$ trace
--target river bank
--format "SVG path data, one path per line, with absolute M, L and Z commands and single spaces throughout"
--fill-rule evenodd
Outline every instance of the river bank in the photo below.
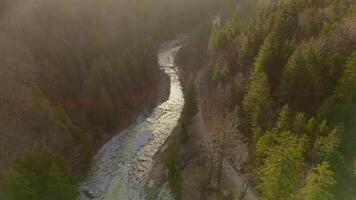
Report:
M 209 87 L 207 77 L 208 67 L 206 64 L 207 56 L 202 53 L 206 46 L 207 39 L 199 34 L 189 38 L 187 43 L 179 50 L 177 57 L 177 62 L 179 66 L 181 81 L 183 84 L 192 76 L 194 77 L 197 94 L 198 110 L 196 117 L 192 119 L 191 125 L 188 129 L 188 138 L 186 142 L 181 142 L 181 129 L 177 127 L 166 143 L 162 147 L 159 154 L 156 156 L 154 169 L 150 176 L 151 181 L 146 188 L 146 193 L 150 194 L 150 199 L 169 200 L 174 199 L 169 182 L 169 168 L 166 164 L 174 160 L 178 169 L 181 180 L 180 195 L 181 199 L 209 199 L 213 200 L 218 199 L 238 199 L 243 195 L 246 199 L 253 200 L 257 198 L 250 186 L 248 177 L 250 173 L 246 173 L 246 167 L 248 167 L 249 156 L 248 141 L 241 132 L 232 132 L 227 135 L 229 142 L 226 143 L 226 157 L 223 159 L 221 172 L 222 176 L 219 188 L 216 182 L 219 165 L 218 145 L 216 140 L 219 133 L 224 131 L 221 127 L 225 123 L 223 118 L 219 115 L 214 105 L 210 105 L 214 102 L 219 102 L 225 98 L 215 99 L 217 91 L 212 91 Z M 232 89 L 228 85 L 220 89 L 228 92 Z M 216 124 L 222 124 L 218 127 L 215 127 Z M 177 196 L 177 191 L 174 192 Z
M 180 47 L 180 43 L 185 39 L 181 37 L 163 45 L 162 46 L 158 56 L 161 70 L 170 77 L 170 93 L 168 99 L 153 110 L 151 114 L 140 116 L 133 125 L 117 134 L 99 150 L 94 159 L 94 163 L 87 180 L 80 184 L 81 199 L 106 199 L 110 200 L 115 199 L 144 199 L 143 187 L 146 181 L 146 176 L 152 167 L 153 157 L 175 127 L 179 118 L 184 104 L 184 100 L 177 69 L 174 63 L 174 58 L 176 53 Z

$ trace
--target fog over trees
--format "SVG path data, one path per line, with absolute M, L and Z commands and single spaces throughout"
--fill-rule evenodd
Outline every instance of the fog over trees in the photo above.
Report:
M 177 56 L 178 70 L 185 102 L 178 124 L 168 141 L 157 165 L 168 173 L 159 172 L 170 188 L 177 199 L 195 198 L 200 199 L 233 199 L 233 192 L 226 195 L 223 173 L 226 162 L 245 182 L 243 192 L 238 199 L 253 193 L 258 199 L 275 200 L 344 200 L 355 199 L 356 125 L 356 4 L 353 0 L 126 0 L 0 0 L 0 200 L 73 200 L 78 198 L 78 183 L 87 177 L 93 157 L 100 147 L 121 130 L 133 124 L 138 116 L 152 110 L 168 91 L 165 87 L 169 83 L 165 74 L 160 70 L 157 56 L 160 45 L 182 33 L 188 36 Z M 246 146 L 244 153 L 248 154 L 244 164 L 238 149 Z M 213 183 L 218 173 L 218 184 Z M 218 154 L 218 165 L 214 163 Z M 192 181 L 192 170 L 196 180 Z
M 203 1 L 125 0 L 0 0 L 0 78 L 3 82 L 0 86 L 1 95 L 0 100 L 0 180 L 4 178 L 4 173 L 17 156 L 27 151 L 40 151 L 46 148 L 67 160 L 71 171 L 76 173 L 76 179 L 86 174 L 92 155 L 99 145 L 107 139 L 110 133 L 130 122 L 146 107 L 155 102 L 160 76 L 157 60 L 157 47 L 163 41 L 187 30 L 196 24 L 208 19 L 213 10 L 217 8 L 217 1 Z M 11 196 L 16 199 L 30 199 L 28 197 Z M 11 181 L 6 183 L 11 185 Z

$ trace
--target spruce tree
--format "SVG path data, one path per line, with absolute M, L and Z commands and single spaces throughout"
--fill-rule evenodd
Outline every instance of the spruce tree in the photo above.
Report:
M 296 199 L 305 200 L 329 200 L 333 199 L 333 195 L 328 191 L 329 188 L 336 183 L 334 179 L 334 174 L 330 169 L 329 163 L 327 162 L 322 162 L 322 163 L 318 165 L 309 172 L 306 178 L 306 184 L 301 190 L 297 197 L 299 197 Z
M 257 72 L 253 75 L 253 79 L 249 89 L 243 100 L 243 108 L 245 112 L 249 114 L 250 121 L 253 127 L 266 126 L 266 119 L 267 121 L 270 114 L 272 106 L 272 99 L 270 93 L 270 89 L 267 77 L 264 72 Z
M 262 199 L 274 200 L 291 199 L 292 195 L 296 193 L 299 181 L 301 177 L 301 173 L 304 165 L 304 160 L 303 156 L 305 141 L 303 138 L 300 138 L 289 132 L 281 133 L 277 140 L 279 144 L 270 149 L 267 154 L 267 157 L 264 163 L 258 170 L 258 177 L 259 181 L 257 187 L 261 194 Z
M 75 183 L 70 174 L 68 163 L 60 156 L 48 151 L 44 151 L 37 153 L 26 153 L 18 157 L 11 168 L 9 169 L 4 178 L 5 199 L 10 200 L 42 200 L 46 199 L 67 200 L 75 200 L 78 196 Z

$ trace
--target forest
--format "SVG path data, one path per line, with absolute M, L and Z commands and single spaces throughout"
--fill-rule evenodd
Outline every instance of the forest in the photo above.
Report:
M 356 117 L 356 31 L 355 27 L 356 15 L 355 1 L 337 0 L 310 1 L 306 0 L 286 0 L 284 1 L 274 1 L 266 6 L 258 7 L 255 16 L 247 17 L 237 13 L 226 19 L 223 25 L 213 30 L 209 40 L 208 51 L 210 59 L 207 77 L 212 89 L 231 84 L 231 95 L 226 97 L 230 103 L 223 105 L 234 116 L 240 131 L 248 134 L 250 147 L 253 157 L 250 183 L 256 190 L 260 199 L 301 199 L 305 200 L 356 199 L 356 179 L 355 175 L 356 141 L 355 121 Z
M 163 41 L 188 29 L 201 21 L 215 5 L 213 1 L 170 1 L 154 0 L 150 2 L 139 0 L 130 1 L 122 0 L 34 0 L 27 1 L 12 0 L 0 0 L 0 77 L 3 82 L 0 87 L 0 199 L 12 200 L 75 199 L 79 196 L 75 185 L 87 175 L 94 152 L 116 132 L 135 120 L 139 114 L 155 105 L 162 77 L 157 61 L 158 45 Z M 63 194 L 57 194 L 59 189 Z
M 125 181 L 126 199 L 249 200 L 356 200 L 356 0 L 97 0 L 0 0 L 0 126 L 0 200 L 85 200 L 114 199 L 86 188 L 83 192 L 79 185 L 100 169 L 111 175 L 104 195 L 110 194 L 112 184 L 117 184 L 112 191 L 119 193 L 121 185 L 113 181 L 119 173 L 119 181 Z M 123 137 L 125 145 L 109 149 L 120 155 L 129 149 L 129 153 L 118 160 L 109 154 L 115 165 L 129 168 L 124 175 L 105 167 L 96 169 L 94 161 L 116 136 Z M 153 114 L 156 108 L 161 111 L 156 129 L 170 130 L 165 125 L 177 124 L 156 151 L 139 153 L 159 137 L 154 130 L 139 126 L 136 134 L 135 123 L 142 118 L 148 124 L 154 124 Z M 182 33 L 184 37 L 174 57 L 173 66 L 168 66 L 166 73 L 159 66 L 159 56 L 166 43 Z M 184 101 L 178 121 L 169 120 L 171 110 L 160 107 L 165 100 L 178 95 L 169 90 L 174 80 Z M 142 182 L 132 174 L 148 169 Z M 144 197 L 130 198 L 137 191 L 144 193 Z M 151 165 L 142 166 L 135 163 L 152 161 Z M 176 73 L 179 80 L 169 77 L 169 73 Z M 120 130 L 129 130 L 122 136 Z M 136 180 L 141 186 L 133 185 Z

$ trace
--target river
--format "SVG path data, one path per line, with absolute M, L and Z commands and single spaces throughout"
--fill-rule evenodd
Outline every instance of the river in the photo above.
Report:
M 176 126 L 184 105 L 184 99 L 181 84 L 179 80 L 178 69 L 174 62 L 176 54 L 180 48 L 184 40 L 184 36 L 180 36 L 176 39 L 168 42 L 162 45 L 158 53 L 158 57 L 160 69 L 168 75 L 170 80 L 170 93 L 167 100 L 155 108 L 149 116 L 145 117 L 139 117 L 135 123 L 130 127 L 120 132 L 104 145 L 103 145 L 94 158 L 93 165 L 86 181 L 80 184 L 79 188 L 81 200 L 139 200 L 144 199 L 144 185 L 148 182 L 147 178 L 152 168 L 154 156 L 170 135 Z

